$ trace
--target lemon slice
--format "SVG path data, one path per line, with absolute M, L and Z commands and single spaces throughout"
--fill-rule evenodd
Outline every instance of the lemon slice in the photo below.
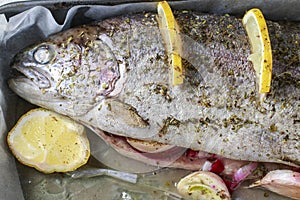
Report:
M 166 1 L 161 1 L 163 2 L 159 2 L 157 6 L 158 18 L 159 25 L 164 42 L 165 43 L 170 62 L 172 75 L 171 76 L 171 81 L 174 86 L 182 84 L 183 82 L 184 76 L 183 78 L 182 61 L 180 56 L 181 46 L 181 39 L 179 33 L 179 28 L 176 21 L 174 17 L 171 9 L 169 5 Z
M 271 44 L 266 23 L 266 22 L 262 13 L 259 9 L 255 8 L 248 11 L 244 16 L 242 21 L 248 35 L 252 49 L 252 53 L 248 59 L 253 63 L 256 74 L 259 92 L 260 93 L 266 93 L 270 91 L 272 74 L 272 55 Z
M 90 151 L 89 142 L 85 133 L 85 130 L 83 126 L 76 123 L 68 118 L 47 110 L 39 108 L 40 109 L 34 109 L 25 114 L 19 119 L 17 123 L 8 134 L 7 139 L 8 145 L 12 152 L 19 161 L 24 164 L 33 167 L 42 172 L 47 173 L 72 171 L 86 163 L 90 155 Z

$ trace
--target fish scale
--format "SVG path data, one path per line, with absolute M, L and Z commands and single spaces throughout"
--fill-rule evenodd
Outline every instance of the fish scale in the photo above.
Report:
M 51 87 L 41 92 L 37 83 L 23 77 L 10 80 L 10 87 L 22 97 L 32 103 L 69 116 L 95 130 L 99 129 L 118 135 L 139 139 L 156 141 L 208 152 L 239 160 L 283 163 L 293 165 L 300 165 L 299 138 L 299 115 L 300 111 L 299 100 L 300 92 L 298 70 L 299 72 L 298 42 L 285 43 L 285 41 L 294 41 L 299 35 L 299 25 L 268 22 L 274 57 L 274 71 L 271 91 L 262 103 L 258 102 L 255 74 L 252 64 L 247 58 L 250 54 L 250 45 L 240 19 L 228 15 L 224 16 L 201 14 L 186 11 L 182 12 L 176 11 L 174 15 L 181 30 L 181 37 L 183 41 L 183 49 L 182 56 L 186 78 L 182 85 L 174 87 L 168 84 L 169 78 L 169 70 L 167 54 L 163 44 L 155 14 L 141 14 L 115 17 L 91 25 L 68 30 L 62 34 L 53 35 L 43 43 L 52 46 L 56 53 L 64 51 L 70 58 L 72 53 L 67 47 L 74 44 L 84 49 L 89 43 L 107 46 L 107 50 L 103 52 L 96 50 L 96 46 L 90 45 L 86 54 L 82 54 L 82 61 L 86 60 L 87 69 L 93 64 L 102 76 L 105 70 L 114 73 L 108 64 L 113 55 L 116 60 L 115 64 L 120 76 L 106 78 L 104 83 L 109 82 L 113 87 L 103 95 L 94 92 L 101 86 L 88 84 L 94 77 L 83 79 L 73 86 L 75 91 L 77 87 L 93 89 L 92 93 L 81 94 L 74 92 L 67 95 L 53 89 L 52 79 L 48 77 Z M 53 63 L 35 64 L 30 69 L 25 67 L 31 48 L 20 54 L 18 61 L 13 66 L 21 71 L 31 70 L 38 66 L 41 69 L 50 68 L 60 61 L 67 70 L 72 66 L 62 57 Z M 75 33 L 83 33 L 91 36 L 81 41 Z M 95 52 L 100 52 L 101 62 L 93 61 Z M 74 36 L 72 40 L 68 39 L 70 35 Z M 70 78 L 68 84 L 73 84 Z M 56 41 L 64 45 L 57 45 Z M 50 72 L 44 76 L 51 76 Z M 87 70 L 81 65 L 83 71 Z M 164 89 L 160 92 L 163 85 Z

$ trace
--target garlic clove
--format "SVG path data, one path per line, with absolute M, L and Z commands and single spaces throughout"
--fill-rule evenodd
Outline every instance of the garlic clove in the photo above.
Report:
M 198 200 L 205 200 L 209 199 L 222 200 L 230 200 L 230 194 L 225 184 L 221 178 L 217 175 L 211 172 L 205 171 L 199 171 L 188 175 L 180 180 L 177 185 L 177 189 L 179 193 L 187 199 Z
M 249 188 L 258 187 L 262 187 L 279 194 L 285 196 L 295 199 L 300 199 L 300 174 L 299 172 L 295 172 L 291 170 L 275 170 L 270 172 L 262 179 L 250 185 Z

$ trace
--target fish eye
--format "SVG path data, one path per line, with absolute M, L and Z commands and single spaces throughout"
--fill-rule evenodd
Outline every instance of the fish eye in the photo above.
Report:
M 33 54 L 34 60 L 39 63 L 42 64 L 46 64 L 50 62 L 54 57 L 55 51 L 54 53 L 54 49 L 51 46 L 47 45 L 42 45 L 35 49 L 35 50 Z

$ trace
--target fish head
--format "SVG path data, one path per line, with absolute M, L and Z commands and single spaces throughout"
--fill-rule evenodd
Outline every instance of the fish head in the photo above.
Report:
M 10 88 L 23 98 L 34 104 L 71 116 L 75 116 L 85 113 L 97 102 L 104 98 L 116 95 L 116 84 L 120 78 L 119 64 L 112 51 L 105 41 L 99 39 L 97 27 L 89 26 L 72 29 L 52 36 L 46 40 L 31 47 L 26 49 L 15 56 L 14 61 L 11 66 L 18 71 L 19 75 L 13 78 L 9 82 Z

